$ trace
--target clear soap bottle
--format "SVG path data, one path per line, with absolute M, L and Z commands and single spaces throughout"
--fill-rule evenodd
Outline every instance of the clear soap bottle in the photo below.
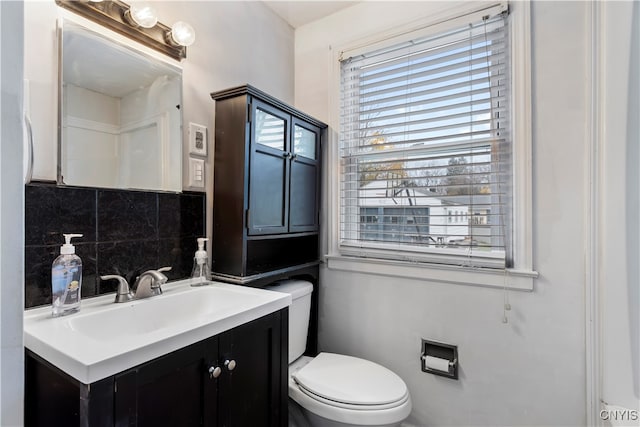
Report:
M 191 277 L 195 279 L 190 286 L 200 286 L 208 284 L 211 279 L 211 272 L 207 253 L 205 249 L 205 242 L 209 240 L 206 238 L 197 238 L 198 250 L 195 252 L 194 261 Z
M 65 240 L 65 244 L 61 246 L 60 254 L 54 261 L 52 265 L 52 316 L 57 317 L 77 312 L 80 308 L 81 296 L 82 272 L 82 264 L 81 260 L 75 253 L 75 246 L 71 244 L 71 238 L 76 237 L 82 237 L 82 234 L 64 234 Z

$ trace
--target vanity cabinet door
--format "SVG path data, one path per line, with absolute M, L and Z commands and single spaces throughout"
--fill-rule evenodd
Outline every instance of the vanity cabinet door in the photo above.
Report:
M 218 360 L 218 337 L 214 337 L 169 354 L 118 375 L 115 379 L 115 425 L 120 426 L 201 426 L 217 426 L 218 379 L 210 376 L 208 370 Z
M 224 333 L 220 337 L 221 363 L 224 367 L 225 360 L 234 364 L 233 369 L 223 368 L 223 373 L 220 378 L 220 426 L 239 426 L 264 427 L 286 426 L 288 418 L 287 407 L 288 386 L 287 382 L 288 374 L 288 310 L 283 310 L 272 315 L 261 318 Z

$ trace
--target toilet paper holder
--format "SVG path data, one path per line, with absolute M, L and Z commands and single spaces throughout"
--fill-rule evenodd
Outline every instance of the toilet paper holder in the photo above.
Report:
M 420 359 L 422 371 L 429 373 L 458 380 L 458 367 L 459 363 L 457 346 L 440 342 L 422 339 L 422 351 Z

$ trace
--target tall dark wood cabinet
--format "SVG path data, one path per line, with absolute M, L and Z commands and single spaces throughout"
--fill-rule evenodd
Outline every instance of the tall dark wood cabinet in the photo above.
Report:
M 216 102 L 215 153 L 214 174 L 212 267 L 215 277 L 236 283 L 250 284 L 254 281 L 319 262 L 318 235 L 319 228 L 320 160 L 322 137 L 326 125 L 253 87 L 246 85 L 210 94 Z
M 311 281 L 314 287 L 307 354 L 316 354 L 319 245 L 320 187 L 322 142 L 327 125 L 248 84 L 210 94 L 215 101 L 215 141 L 212 249 L 212 270 L 215 279 L 232 283 L 260 287 L 282 278 L 299 278 Z

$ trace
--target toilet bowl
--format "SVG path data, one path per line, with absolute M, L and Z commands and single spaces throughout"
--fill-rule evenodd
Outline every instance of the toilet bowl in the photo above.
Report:
M 314 357 L 302 356 L 305 349 L 309 319 L 311 294 L 313 287 L 309 282 L 293 280 L 276 283 L 266 289 L 291 294 L 293 302 L 289 309 L 289 397 L 300 410 L 304 419 L 309 425 L 326 427 L 371 426 L 387 427 L 398 426 L 410 414 L 412 406 L 409 392 L 403 380 L 389 369 L 368 360 L 350 356 L 332 353 L 321 353 Z

